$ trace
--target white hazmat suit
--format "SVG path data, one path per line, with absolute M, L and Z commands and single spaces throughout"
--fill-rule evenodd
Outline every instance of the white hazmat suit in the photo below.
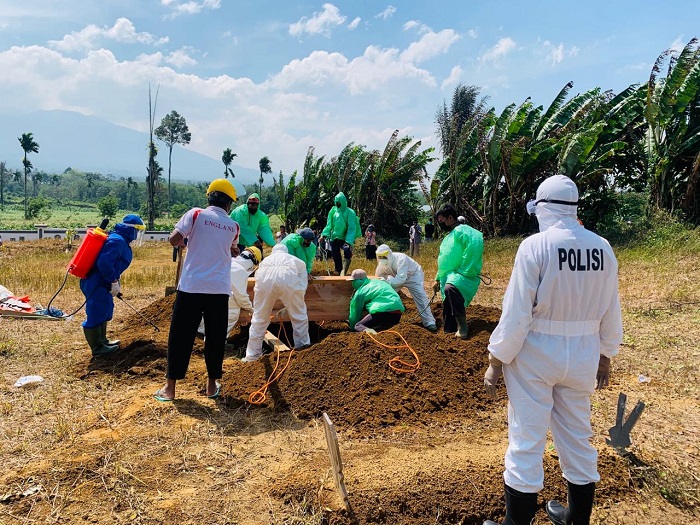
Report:
M 228 315 L 227 338 L 229 337 L 239 318 L 241 310 L 253 312 L 253 306 L 247 291 L 248 278 L 254 269 L 254 264 L 252 260 L 239 256 L 231 259 L 231 267 L 230 271 L 231 283 L 231 292 L 228 302 Z M 204 320 L 200 324 L 198 331 L 201 335 L 205 335 Z
M 414 260 L 406 254 L 393 252 L 388 245 L 382 244 L 377 249 L 378 263 L 375 273 L 377 277 L 384 279 L 396 290 L 406 287 L 414 301 L 421 318 L 423 326 L 430 329 L 436 329 L 436 322 L 430 308 L 430 303 L 424 287 L 424 273 L 421 266 Z M 387 259 L 382 259 L 383 254 Z
M 248 343 L 244 360 L 248 362 L 258 360 L 262 355 L 262 345 L 265 333 L 270 323 L 270 315 L 277 300 L 282 302 L 291 320 L 295 349 L 310 344 L 307 310 L 304 298 L 308 282 L 308 277 L 305 263 L 296 257 L 288 253 L 287 247 L 282 244 L 278 244 L 273 247 L 271 255 L 263 260 L 258 267 L 255 278 L 253 314 L 250 327 Z
M 615 356 L 622 339 L 622 324 L 618 288 L 618 265 L 612 249 L 606 240 L 583 227 L 576 218 L 578 190 L 569 177 L 558 175 L 546 179 L 537 190 L 536 211 L 540 232 L 524 240 L 519 247 L 504 299 L 501 320 L 491 336 L 488 349 L 492 356 L 501 361 L 508 395 L 509 445 L 505 459 L 504 480 L 507 486 L 524 493 L 534 493 L 542 490 L 544 477 L 542 460 L 548 428 L 551 429 L 564 478 L 571 484 L 583 485 L 599 481 L 596 449 L 591 446 L 590 395 L 594 392 L 600 356 Z

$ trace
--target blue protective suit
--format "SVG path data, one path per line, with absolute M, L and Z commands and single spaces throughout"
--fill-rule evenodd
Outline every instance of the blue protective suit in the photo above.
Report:
M 129 244 L 136 238 L 137 230 L 131 227 L 118 223 L 109 235 L 102 248 L 93 267 L 86 278 L 80 280 L 80 288 L 86 299 L 86 309 L 87 319 L 81 324 L 85 328 L 94 328 L 112 319 L 114 307 L 114 302 L 110 291 L 112 282 L 119 279 L 121 275 L 129 266 L 133 257 L 131 248 Z

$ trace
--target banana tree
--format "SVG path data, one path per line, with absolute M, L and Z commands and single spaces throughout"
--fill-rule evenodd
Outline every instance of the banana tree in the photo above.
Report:
M 644 115 L 647 127 L 644 143 L 646 155 L 646 168 L 650 182 L 652 203 L 658 207 L 672 212 L 679 207 L 683 209 L 687 217 L 696 221 L 699 219 L 697 190 L 700 147 L 700 120 L 698 116 L 700 100 L 700 52 L 698 40 L 693 38 L 676 57 L 669 49 L 656 59 L 649 78 Z M 668 70 L 665 78 L 659 78 L 659 72 L 668 60 Z

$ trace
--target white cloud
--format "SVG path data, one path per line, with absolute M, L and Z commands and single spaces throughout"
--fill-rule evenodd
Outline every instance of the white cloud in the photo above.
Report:
M 192 15 L 197 14 L 205 10 L 210 10 L 219 9 L 221 6 L 221 0 L 205 0 L 199 1 L 192 0 L 185 2 L 181 2 L 177 0 L 161 0 L 161 4 L 166 7 L 172 9 L 172 13 L 166 16 L 166 18 L 174 18 L 180 15 Z
M 478 38 L 478 34 L 477 30 L 473 29 L 469 29 L 467 32 L 467 34 L 470 38 L 474 39 Z
M 416 20 L 410 20 L 404 24 L 403 29 L 404 31 L 415 30 L 420 34 L 431 33 L 432 29 L 428 26 Z
M 547 61 L 553 66 L 562 62 L 567 57 L 572 57 L 577 55 L 580 49 L 574 45 L 567 50 L 563 43 L 555 46 L 550 41 L 544 41 L 543 45 L 547 57 Z
M 182 48 L 182 49 L 172 52 L 165 58 L 165 62 L 174 66 L 180 68 L 187 66 L 194 66 L 198 62 L 189 55 L 188 51 L 191 51 L 191 48 Z
M 356 17 L 347 27 L 349 30 L 353 30 L 357 28 L 361 21 L 361 17 Z
M 380 18 L 384 20 L 386 20 L 391 17 L 392 17 L 395 12 L 396 12 L 396 8 L 392 5 L 388 5 L 384 10 L 376 15 L 375 14 L 375 18 Z
M 441 83 L 441 88 L 444 92 L 444 90 L 459 83 L 463 72 L 462 68 L 458 64 L 451 69 L 450 75 Z
M 248 78 L 236 78 L 226 75 L 206 77 L 180 72 L 179 67 L 189 67 L 195 56 L 192 48 L 183 48 L 172 53 L 158 51 L 140 55 L 134 60 L 120 60 L 108 49 L 90 50 L 81 58 L 72 58 L 58 50 L 40 46 L 15 47 L 0 51 L 0 69 L 16 71 L 3 85 L 4 97 L 0 99 L 0 112 L 23 108 L 68 110 L 94 116 L 140 131 L 147 131 L 147 120 L 142 114 L 149 86 L 159 86 L 158 119 L 163 108 L 175 108 L 186 117 L 193 136 L 190 148 L 218 160 L 224 147 L 234 147 L 239 165 L 256 167 L 260 156 L 270 155 L 276 173 L 281 169 L 287 174 L 300 167 L 309 146 L 315 146 L 318 155 L 335 155 L 349 142 L 359 140 L 369 148 L 383 148 L 394 129 L 427 137 L 432 132 L 432 110 L 428 111 L 427 124 L 414 130 L 415 97 L 424 97 L 437 85 L 429 72 L 403 60 L 399 49 L 369 46 L 361 56 L 347 57 L 341 54 L 318 51 L 288 64 L 265 81 L 257 83 Z
M 345 22 L 346 17 L 341 15 L 339 9 L 332 4 L 328 3 L 323 5 L 323 11 L 319 12 L 315 12 L 311 18 L 303 17 L 297 22 L 290 25 L 289 30 L 290 35 L 295 36 L 299 36 L 303 33 L 307 33 L 312 35 L 321 34 L 328 37 L 332 27 L 341 25 Z
M 435 86 L 436 82 L 427 70 L 418 68 L 412 63 L 401 59 L 398 50 L 394 48 L 384 49 L 369 45 L 362 56 L 349 60 L 342 54 L 323 51 L 314 51 L 307 58 L 290 61 L 270 82 L 276 89 L 290 89 L 297 85 L 320 87 L 338 86 L 349 91 L 351 95 L 380 91 L 385 86 L 395 80 L 416 79 L 427 86 Z
M 482 62 L 494 62 L 505 57 L 505 56 L 516 48 L 515 42 L 509 37 L 500 38 L 496 45 L 486 51 L 479 59 Z
M 124 43 L 138 43 L 145 44 L 160 45 L 168 42 L 168 37 L 158 38 L 147 32 L 137 32 L 132 22 L 126 18 L 119 18 L 112 27 L 105 26 L 100 28 L 92 24 L 87 26 L 81 30 L 64 36 L 62 40 L 49 40 L 48 45 L 53 48 L 62 51 L 69 52 L 93 49 L 96 45 L 96 40 L 102 38 Z
M 412 42 L 409 46 L 401 55 L 402 61 L 415 63 L 419 63 L 438 55 L 446 53 L 452 44 L 459 40 L 460 36 L 452 29 L 446 29 L 437 33 L 431 32 L 424 34 L 418 42 Z

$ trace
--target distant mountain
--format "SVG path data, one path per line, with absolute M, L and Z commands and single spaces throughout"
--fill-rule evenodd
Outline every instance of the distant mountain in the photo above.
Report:
M 124 177 L 146 178 L 148 134 L 112 124 L 101 119 L 72 112 L 55 110 L 51 111 L 37 111 L 27 114 L 0 114 L 0 161 L 7 161 L 8 168 L 21 170 L 23 153 L 17 138 L 30 131 L 40 146 L 39 153 L 30 155 L 30 159 L 37 170 L 53 173 L 61 173 L 68 167 L 85 172 L 94 172 Z M 182 181 L 207 181 L 222 176 L 224 168 L 221 161 L 176 145 L 173 151 L 172 179 Z M 255 184 L 259 177 L 259 171 L 232 164 L 232 169 L 236 176 L 234 180 L 242 184 Z M 167 178 L 167 147 L 159 141 L 159 161 Z

